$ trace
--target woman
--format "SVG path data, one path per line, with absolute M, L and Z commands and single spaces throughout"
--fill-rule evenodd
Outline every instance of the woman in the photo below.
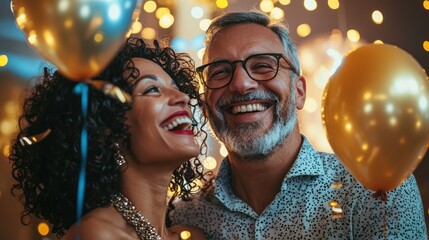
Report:
M 13 176 L 17 181 L 12 190 L 15 195 L 19 195 L 24 201 L 23 223 L 31 214 L 49 221 L 53 226 L 52 232 L 65 239 L 162 239 L 179 239 L 179 233 L 184 230 L 190 231 L 192 239 L 205 239 L 201 231 L 187 226 L 168 228 L 167 187 L 174 192 L 168 204 L 169 210 L 176 195 L 187 200 L 195 187 L 194 179 L 204 180 L 203 169 L 198 156 L 204 154 L 206 133 L 199 128 L 193 115 L 196 105 L 201 103 L 193 68 L 193 61 L 185 54 L 177 54 L 170 48 L 161 48 L 156 40 L 152 49 L 140 39 L 130 39 L 109 66 L 97 78 L 115 85 L 132 96 L 132 105 L 124 104 L 96 89 L 90 88 L 86 122 L 88 134 L 85 194 L 82 219 L 76 218 L 78 176 L 81 165 L 81 134 L 83 114 L 79 96 L 73 91 L 77 83 L 66 79 L 56 72 L 52 75 L 45 69 L 43 81 L 36 85 L 32 93 L 24 102 L 23 114 L 20 118 L 20 131 L 13 144 L 10 159 L 13 163 Z M 51 131 L 42 141 L 29 145 L 20 140 L 47 131 Z M 194 135 L 202 139 L 201 147 L 195 142 Z M 136 219 L 131 218 L 131 214 L 138 214 Z M 191 98 L 193 105 L 193 113 L 190 108 Z

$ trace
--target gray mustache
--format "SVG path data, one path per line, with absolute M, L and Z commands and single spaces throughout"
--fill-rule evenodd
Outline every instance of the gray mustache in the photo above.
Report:
M 270 92 L 264 91 L 255 91 L 248 94 L 243 95 L 243 94 L 234 93 L 227 95 L 225 95 L 221 96 L 216 105 L 217 109 L 221 109 L 225 107 L 234 103 L 245 101 L 260 100 L 279 102 L 279 101 L 278 97 L 274 94 Z

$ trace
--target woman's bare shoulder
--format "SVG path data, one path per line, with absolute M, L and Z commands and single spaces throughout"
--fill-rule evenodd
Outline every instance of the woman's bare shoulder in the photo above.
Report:
M 80 240 L 91 240 L 130 239 L 130 235 L 127 231 L 128 229 L 122 220 L 122 217 L 112 208 L 106 207 L 95 209 L 85 215 L 81 220 L 80 224 L 76 223 L 71 226 L 62 239 L 65 240 L 75 240 L 78 235 Z
M 182 232 L 187 231 L 190 233 L 190 240 L 205 240 L 207 239 L 205 235 L 203 230 L 201 228 L 188 226 L 186 225 L 175 225 L 177 226 L 170 227 L 169 230 L 176 233 L 180 235 Z

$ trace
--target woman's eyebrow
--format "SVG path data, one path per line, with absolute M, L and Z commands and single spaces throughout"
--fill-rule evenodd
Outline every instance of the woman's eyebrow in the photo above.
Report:
M 158 81 L 158 77 L 156 75 L 150 74 L 145 74 L 147 75 L 143 75 L 139 77 L 136 81 L 138 82 L 142 80 L 143 79 L 147 78 L 151 79 L 155 81 Z

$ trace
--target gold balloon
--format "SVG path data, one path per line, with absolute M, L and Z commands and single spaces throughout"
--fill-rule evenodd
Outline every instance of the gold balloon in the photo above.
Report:
M 136 0 L 64 0 L 13 0 L 13 10 L 17 24 L 25 33 L 29 44 L 43 57 L 57 67 L 60 73 L 74 81 L 83 81 L 96 75 L 104 69 L 120 48 L 126 38 L 126 34 L 129 29 L 133 13 L 136 6 Z
M 395 46 L 385 44 L 381 45 L 370 44 L 359 48 L 346 55 L 341 64 L 326 86 L 322 99 L 322 120 L 328 140 L 332 148 L 348 171 L 363 185 L 370 190 L 386 192 L 398 187 L 416 168 L 425 154 L 429 140 L 429 85 L 428 78 L 424 70 L 414 58 L 403 50 Z

